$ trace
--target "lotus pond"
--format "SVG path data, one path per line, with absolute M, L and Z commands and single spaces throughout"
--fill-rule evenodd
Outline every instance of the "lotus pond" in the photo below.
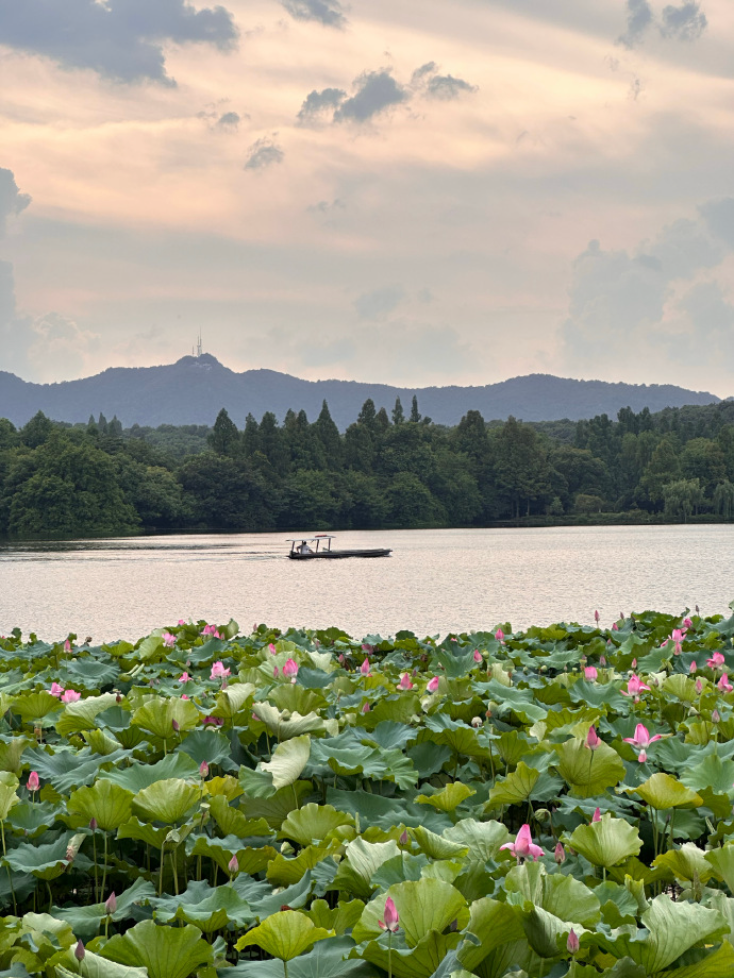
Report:
M 200 978 L 544 978 L 727 978 L 734 973 L 734 752 L 734 617 L 674 617 L 648 611 L 595 628 L 561 624 L 514 633 L 508 623 L 491 632 L 421 639 L 409 632 L 354 640 L 339 630 L 283 632 L 262 626 L 243 636 L 237 624 L 182 623 L 138 640 L 91 647 L 72 636 L 53 644 L 16 632 L 0 640 L 0 825 L 3 849 L 0 870 L 0 977 Z

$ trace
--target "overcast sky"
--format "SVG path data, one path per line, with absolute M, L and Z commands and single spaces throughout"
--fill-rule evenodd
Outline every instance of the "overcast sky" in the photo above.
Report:
M 734 7 L 731 0 L 336 0 L 224 0 L 223 7 L 173 0 L 0 0 L 0 367 L 31 380 L 56 381 L 90 375 L 110 366 L 167 364 L 190 352 L 200 328 L 205 349 L 235 370 L 266 367 L 305 377 L 382 381 L 416 386 L 490 383 L 529 372 L 642 383 L 672 383 L 725 396 L 734 394 Z

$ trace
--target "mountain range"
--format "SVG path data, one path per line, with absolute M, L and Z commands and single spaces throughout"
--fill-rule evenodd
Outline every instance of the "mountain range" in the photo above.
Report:
M 52 384 L 29 383 L 10 373 L 0 371 L 0 417 L 6 417 L 18 426 L 25 424 L 39 410 L 56 421 L 85 422 L 92 415 L 117 416 L 124 426 L 193 425 L 212 425 L 222 407 L 240 428 L 249 412 L 259 420 L 266 411 L 272 411 L 281 422 L 288 409 L 305 410 L 310 420 L 315 420 L 325 399 L 335 422 L 342 430 L 355 420 L 365 400 L 372 398 L 378 410 L 384 406 L 390 413 L 398 396 L 408 417 L 413 395 L 417 396 L 420 411 L 437 423 L 454 426 L 468 410 L 479 410 L 486 420 L 505 420 L 510 414 L 524 421 L 580 420 L 604 413 L 615 419 L 619 409 L 629 406 L 637 413 L 647 406 L 652 413 L 670 407 L 718 403 L 721 399 L 711 393 L 696 392 L 672 385 L 639 385 L 566 379 L 544 374 L 534 374 L 476 387 L 445 386 L 414 389 L 342 380 L 309 381 L 263 368 L 236 373 L 209 354 L 183 357 L 174 364 L 141 368 L 112 368 L 92 377 Z

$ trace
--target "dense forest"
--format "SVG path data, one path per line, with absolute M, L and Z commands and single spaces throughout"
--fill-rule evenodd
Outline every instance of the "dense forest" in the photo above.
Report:
M 91 418 L 85 426 L 56 423 L 39 412 L 19 431 L 6 419 L 0 420 L 0 534 L 14 538 L 120 534 L 143 529 L 302 530 L 482 526 L 505 523 L 618 522 L 734 518 L 734 402 L 670 409 L 654 414 L 624 408 L 613 421 L 606 414 L 581 422 L 486 422 L 478 411 L 469 411 L 455 428 L 439 426 L 422 416 L 416 398 L 406 411 L 398 398 L 390 415 L 367 399 L 355 421 L 341 435 L 325 402 L 317 419 L 311 423 L 304 412 L 288 411 L 282 426 L 270 411 L 259 421 L 250 415 L 240 431 L 223 409 L 212 426 L 123 427 L 117 419 Z

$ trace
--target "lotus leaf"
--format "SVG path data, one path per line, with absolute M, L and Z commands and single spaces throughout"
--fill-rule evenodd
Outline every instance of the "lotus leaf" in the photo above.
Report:
M 186 978 L 203 964 L 207 964 L 213 959 L 212 947 L 203 939 L 198 928 L 190 925 L 180 928 L 160 926 L 151 920 L 146 920 L 127 930 L 123 936 L 115 935 L 101 950 L 101 956 L 128 966 L 146 968 L 149 978 Z
M 117 696 L 111 692 L 98 696 L 85 698 L 75 702 L 67 704 L 61 715 L 54 725 L 60 737 L 68 737 L 72 734 L 95 729 L 97 716 L 117 703 Z
M 268 864 L 266 875 L 269 881 L 278 886 L 287 886 L 298 882 L 306 872 L 313 869 L 319 863 L 338 852 L 340 844 L 337 840 L 330 844 L 321 846 L 310 845 L 305 847 L 294 858 L 289 858 L 281 854 L 276 855 Z
M 378 937 L 383 932 L 378 922 L 384 913 L 385 901 L 388 896 L 394 901 L 399 917 L 399 925 L 408 947 L 414 947 L 432 931 L 440 934 L 456 920 L 458 930 L 462 930 L 470 918 L 469 908 L 462 894 L 452 884 L 436 879 L 424 879 L 399 883 L 389 888 L 386 893 L 377 896 L 366 906 L 358 923 L 354 926 L 352 936 L 356 943 Z
M 559 758 L 557 765 L 558 772 L 569 785 L 573 794 L 583 797 L 596 795 L 617 784 L 626 774 L 623 762 L 614 749 L 602 741 L 594 751 L 589 750 L 583 740 L 573 739 L 557 747 Z
M 339 827 L 354 826 L 354 819 L 349 815 L 339 812 L 331 805 L 318 805 L 311 803 L 298 810 L 290 812 L 282 824 L 278 837 L 292 840 L 300 845 L 308 845 L 314 842 L 329 839 Z
M 261 763 L 261 769 L 271 775 L 273 785 L 276 790 L 293 784 L 301 775 L 308 762 L 311 751 L 311 738 L 307 733 L 293 738 L 277 746 L 269 762 Z
M 370 843 L 358 837 L 346 846 L 346 852 L 334 881 L 334 888 L 347 891 L 363 899 L 369 899 L 374 887 L 371 882 L 376 870 L 389 860 L 401 854 L 397 842 Z
M 242 839 L 254 836 L 268 836 L 272 833 L 267 821 L 262 818 L 253 820 L 247 819 L 243 813 L 232 806 L 224 795 L 218 795 L 211 798 L 209 802 L 209 809 L 221 831 L 226 835 L 235 835 Z
M 257 689 L 252 683 L 239 683 L 232 685 L 228 685 L 226 690 L 220 691 L 217 695 L 216 707 L 212 710 L 212 715 L 232 722 L 242 710 L 247 710 L 248 716 L 251 711 L 251 704 L 248 706 Z
M 153 736 L 163 741 L 175 741 L 181 738 L 187 731 L 195 729 L 201 721 L 199 711 L 191 700 L 185 700 L 178 698 L 172 698 L 164 699 L 159 696 L 147 702 L 133 713 L 131 724 L 153 734 Z M 178 727 L 178 731 L 174 730 L 174 720 Z
M 67 804 L 68 813 L 78 816 L 74 821 L 77 826 L 86 825 L 94 818 L 102 831 L 113 831 L 129 820 L 132 814 L 133 793 L 108 780 L 99 779 L 93 786 L 85 786 L 72 793 Z
M 456 808 L 470 797 L 476 794 L 474 790 L 461 783 L 450 783 L 441 790 L 429 796 L 423 794 L 416 796 L 415 802 L 421 804 L 427 804 L 445 812 L 453 812 Z
M 703 802 L 700 795 L 686 787 L 673 777 L 663 772 L 658 772 L 636 788 L 626 789 L 628 793 L 635 793 L 655 809 L 686 808 L 692 808 L 700 806 Z
M 206 934 L 210 934 L 225 927 L 229 922 L 239 929 L 250 926 L 256 918 L 247 902 L 243 900 L 232 886 L 226 885 L 213 888 L 205 881 L 190 881 L 185 892 L 178 896 L 169 896 L 153 900 L 155 920 L 162 923 L 172 923 L 177 920 L 196 925 Z
M 137 792 L 132 801 L 132 810 L 135 815 L 150 822 L 158 821 L 170 824 L 181 821 L 202 796 L 199 788 L 176 778 L 169 778 L 157 782 Z
M 639 853 L 643 843 L 636 829 L 625 821 L 606 812 L 599 821 L 577 827 L 569 839 L 569 844 L 593 864 L 608 869 Z
M 109 916 L 104 902 L 83 906 L 53 907 L 54 916 L 68 924 L 76 937 L 86 940 L 97 934 L 103 921 Z M 137 904 L 147 904 L 155 894 L 154 887 L 148 882 L 138 878 L 127 890 L 116 896 L 116 910 L 110 916 L 116 922 L 129 918 L 133 906 Z
M 267 953 L 283 961 L 289 961 L 304 953 L 309 947 L 318 941 L 334 936 L 333 932 L 317 926 L 307 917 L 298 911 L 286 910 L 272 915 L 237 941 L 236 948 L 240 950 L 252 945 L 259 946 Z

